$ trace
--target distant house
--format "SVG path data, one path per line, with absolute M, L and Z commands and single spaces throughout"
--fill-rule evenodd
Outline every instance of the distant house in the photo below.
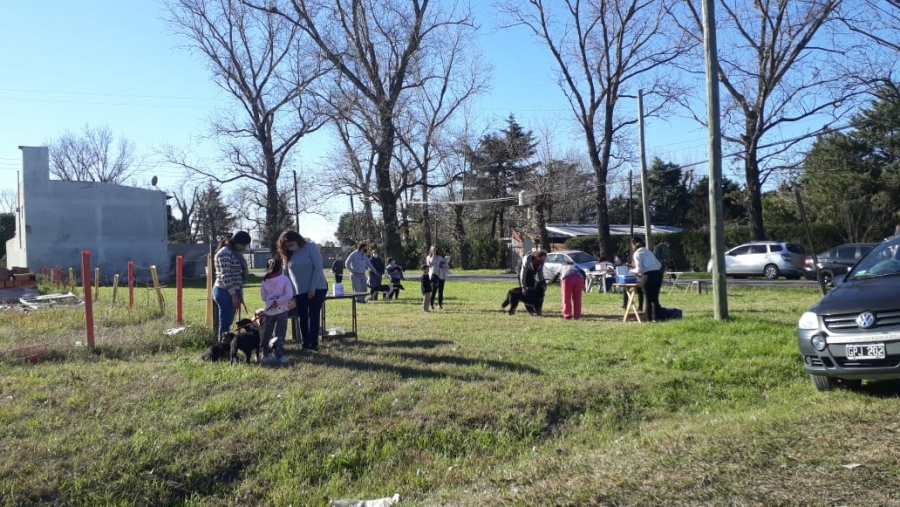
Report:
M 91 251 L 91 266 L 101 268 L 101 277 L 105 280 L 114 273 L 126 273 L 128 261 L 134 261 L 138 278 L 147 279 L 149 265 L 157 265 L 162 278 L 171 270 L 167 241 L 167 220 L 166 197 L 164 192 L 105 183 L 51 180 L 49 176 L 49 151 L 47 147 L 22 147 L 22 177 L 18 187 L 18 208 L 16 212 L 16 235 L 7 242 L 7 265 L 27 267 L 34 271 L 43 267 L 75 268 L 80 273 L 83 251 Z

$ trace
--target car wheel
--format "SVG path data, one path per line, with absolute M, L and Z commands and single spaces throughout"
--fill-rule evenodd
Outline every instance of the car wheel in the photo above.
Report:
M 831 287 L 833 286 L 834 280 L 834 276 L 832 272 L 828 270 L 824 270 L 821 274 L 824 282 L 826 286 Z
M 820 375 L 810 374 L 811 381 L 817 390 L 821 392 L 829 391 L 836 388 L 839 384 L 836 378 Z
M 770 264 L 765 266 L 763 274 L 766 279 L 774 280 L 778 278 L 779 274 L 779 270 L 777 266 L 773 264 Z

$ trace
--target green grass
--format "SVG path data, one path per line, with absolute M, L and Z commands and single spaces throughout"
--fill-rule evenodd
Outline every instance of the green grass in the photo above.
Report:
M 405 291 L 400 302 L 359 305 L 360 341 L 325 341 L 319 354 L 302 353 L 289 343 L 290 368 L 273 369 L 197 362 L 210 330 L 203 327 L 203 289 L 185 290 L 187 331 L 170 338 L 161 332 L 174 326 L 174 289 L 165 288 L 166 314 L 160 316 L 155 294 L 141 288 L 134 309 L 110 305 L 109 288 L 96 303 L 96 351 L 74 344 L 84 341 L 84 317 L 79 309 L 0 312 L 0 351 L 29 346 L 40 348 L 38 363 L 25 363 L 8 353 L 0 367 L 0 504 L 133 505 L 327 505 L 326 499 L 380 497 L 400 493 L 406 505 L 886 505 L 900 502 L 895 386 L 890 383 L 866 384 L 860 392 L 816 393 L 801 368 L 795 345 L 796 318 L 818 297 L 814 289 L 732 287 L 729 299 L 732 321 L 714 322 L 710 295 L 663 294 L 663 304 L 684 309 L 683 321 L 643 325 L 621 322 L 621 296 L 587 293 L 582 321 L 561 320 L 558 285 L 549 290 L 544 319 L 499 312 L 506 285 L 458 281 L 447 282 L 445 310 L 423 315 L 415 290 Z M 347 300 L 328 303 L 328 326 L 349 327 Z M 248 290 L 248 303 L 258 297 L 255 286 Z

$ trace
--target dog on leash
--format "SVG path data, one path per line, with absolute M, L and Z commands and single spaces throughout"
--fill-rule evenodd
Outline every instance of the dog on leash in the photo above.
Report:
M 249 319 L 242 319 L 237 322 L 238 330 L 241 332 L 235 333 L 233 332 L 225 333 L 223 340 L 230 340 L 230 351 L 231 365 L 239 361 L 238 353 L 239 349 L 245 355 L 246 363 L 250 364 L 251 358 L 251 354 L 255 352 L 257 364 L 260 362 L 261 342 L 259 330 L 253 321 Z
M 506 299 L 500 306 L 505 309 L 509 307 L 508 313 L 511 315 L 515 314 L 516 309 L 520 302 L 524 304 L 526 310 L 530 315 L 537 316 L 541 316 L 546 289 L 546 283 L 540 283 L 535 288 L 525 289 L 519 287 L 508 290 Z
M 209 347 L 200 357 L 200 361 L 209 361 L 213 362 L 228 359 L 230 356 L 230 341 L 221 341 Z

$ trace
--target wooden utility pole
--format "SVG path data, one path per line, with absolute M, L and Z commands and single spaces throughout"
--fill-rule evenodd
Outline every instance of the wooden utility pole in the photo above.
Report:
M 728 319 L 727 291 L 724 254 L 725 248 L 724 237 L 722 175 L 722 162 L 719 93 L 717 45 L 716 41 L 714 0 L 703 0 L 702 5 L 703 14 L 704 48 L 706 64 L 709 144 L 709 199 L 710 221 L 710 238 L 712 265 L 712 280 L 714 300 L 714 319 L 719 320 Z
M 644 131 L 642 90 L 639 89 L 637 96 L 639 115 L 638 122 L 640 157 L 640 173 L 642 189 L 642 203 L 645 237 L 645 245 L 649 250 L 653 251 L 651 232 L 651 226 L 649 202 L 649 192 L 647 168 L 644 141 Z

